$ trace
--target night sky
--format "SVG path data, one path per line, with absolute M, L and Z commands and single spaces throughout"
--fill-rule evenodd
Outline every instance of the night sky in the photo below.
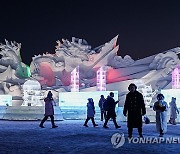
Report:
M 107 2 L 99 0 L 94 1 L 92 0 L 87 1 L 85 0 L 63 0 L 56 1 L 50 0 L 46 2 L 35 0 L 24 1 L 26 0 L 15 0 L 13 1 L 9 0 L 0 2 L 0 42 L 5 44 L 4 39 L 11 41 L 15 41 L 22 44 L 21 55 L 24 63 L 30 64 L 32 56 L 48 52 L 50 53 L 54 53 L 57 39 L 61 40 L 63 38 L 71 40 L 72 36 L 85 39 L 93 48 L 103 44 L 109 41 L 114 37 L 119 34 L 118 44 L 120 45 L 119 54 L 120 56 L 130 55 L 133 59 L 137 59 L 152 55 L 172 48 L 180 46 L 180 2 L 176 1 L 145 1 L 110 0 Z

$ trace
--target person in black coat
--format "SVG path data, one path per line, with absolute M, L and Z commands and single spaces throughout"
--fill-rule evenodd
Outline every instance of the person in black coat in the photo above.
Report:
M 123 112 L 124 116 L 126 116 L 128 111 L 127 125 L 128 129 L 128 137 L 131 138 L 132 136 L 133 128 L 138 128 L 138 132 L 140 137 L 143 137 L 142 132 L 142 116 L 146 114 L 146 110 L 144 101 L 143 96 L 141 93 L 136 90 L 137 88 L 137 86 L 133 83 L 131 83 L 128 88 L 129 92 L 130 91 L 126 96 L 125 105 L 124 103 L 124 108 Z
M 103 121 L 103 118 L 107 117 L 106 116 L 106 111 L 104 109 L 104 103 L 106 100 L 104 97 L 104 95 L 101 95 L 101 97 L 99 101 L 99 104 L 98 104 L 100 108 L 101 114 L 101 121 Z
M 112 118 L 113 121 L 116 128 L 120 128 L 122 126 L 118 126 L 117 122 L 116 121 L 116 116 L 115 109 L 116 105 L 118 102 L 117 100 L 116 103 L 114 99 L 113 96 L 114 98 L 114 93 L 112 92 L 110 92 L 110 94 L 107 98 L 106 102 L 108 107 L 107 108 L 107 113 L 104 125 L 103 127 L 106 128 L 108 128 L 107 125 L 109 119 Z

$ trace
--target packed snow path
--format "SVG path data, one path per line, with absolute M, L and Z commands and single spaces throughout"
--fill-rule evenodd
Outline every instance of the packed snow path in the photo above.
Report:
M 16 153 L 20 154 L 27 153 L 35 154 L 52 153 L 90 153 L 88 154 L 99 153 L 137 153 L 179 153 L 180 143 L 169 144 L 164 142 L 160 143 L 155 143 L 151 144 L 149 143 L 145 144 L 133 143 L 128 143 L 127 134 L 127 128 L 125 122 L 117 122 L 122 127 L 119 129 L 115 129 L 112 121 L 109 121 L 108 126 L 110 127 L 107 129 L 103 128 L 103 122 L 95 120 L 99 126 L 95 128 L 92 125 L 90 120 L 88 124 L 90 126 L 87 128 L 83 126 L 84 120 L 68 120 L 64 121 L 57 121 L 56 124 L 60 127 L 56 128 L 51 128 L 50 121 L 46 121 L 44 125 L 47 128 L 40 128 L 39 125 L 40 121 L 0 121 L 0 154 L 9 153 Z M 125 137 L 125 141 L 124 145 L 118 148 L 113 148 L 111 141 L 111 136 L 116 133 L 124 133 Z M 154 138 L 158 137 L 158 133 L 156 132 L 155 123 L 151 123 L 153 124 L 143 125 L 143 131 L 144 137 L 150 137 Z M 180 137 L 180 125 L 173 126 L 168 124 L 168 133 L 164 137 Z M 133 133 L 133 137 L 137 139 L 138 135 L 137 129 L 134 129 Z

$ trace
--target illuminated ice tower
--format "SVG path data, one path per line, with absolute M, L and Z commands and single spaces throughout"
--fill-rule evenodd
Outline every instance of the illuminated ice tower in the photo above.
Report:
M 79 66 L 77 66 L 71 73 L 71 92 L 79 92 Z
M 97 72 L 97 91 L 106 91 L 106 68 L 107 67 L 103 66 L 99 68 Z
M 180 89 L 180 66 L 179 66 L 173 70 L 172 75 L 172 89 Z

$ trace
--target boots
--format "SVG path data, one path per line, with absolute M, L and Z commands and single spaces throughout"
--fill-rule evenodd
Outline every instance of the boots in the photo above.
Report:
M 89 125 L 85 124 L 82 126 L 89 127 L 87 126 Z
M 163 137 L 164 134 L 162 129 L 160 129 L 160 133 L 159 137 Z
M 39 126 L 39 127 L 44 128 L 46 127 L 43 126 L 44 122 L 48 119 L 48 116 L 45 116 L 42 120 Z
M 53 125 L 52 128 L 57 128 L 59 126 Z
M 88 127 L 88 125 L 87 124 L 90 118 L 87 118 L 85 121 L 84 125 L 82 126 Z
M 132 138 L 132 136 L 133 128 L 129 127 L 128 128 L 128 138 Z
M 98 124 L 93 124 L 94 127 L 98 126 Z
M 54 120 L 54 116 L 52 116 L 54 115 L 50 116 L 51 120 L 52 128 L 56 128 L 59 127 L 55 125 Z
M 118 125 L 114 127 L 116 127 L 116 129 L 121 128 L 122 127 Z
M 107 118 L 106 117 L 105 122 L 103 126 L 105 128 L 109 128 L 107 125 L 109 118 Z
M 99 125 L 95 123 L 94 118 L 91 118 L 94 128 L 95 127 Z
M 45 128 L 42 123 L 41 125 L 40 123 L 39 127 L 44 128 Z
M 115 118 L 113 118 L 113 121 L 116 129 L 120 128 L 122 127 L 118 125 Z
M 106 125 L 103 125 L 104 128 L 110 128 Z
M 88 127 L 88 125 L 87 124 L 90 119 L 91 119 L 92 122 L 94 127 L 98 126 L 98 124 L 96 124 L 93 117 L 91 118 L 88 117 L 85 122 L 83 126 Z

